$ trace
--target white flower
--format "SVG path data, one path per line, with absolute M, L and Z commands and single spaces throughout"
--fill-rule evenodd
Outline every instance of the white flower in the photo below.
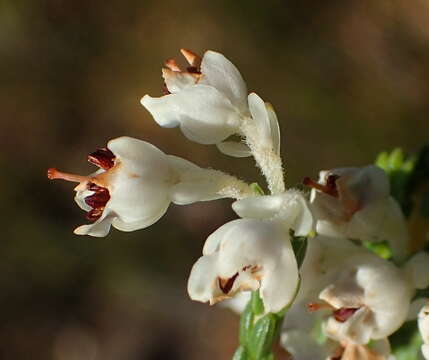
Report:
M 418 315 L 418 324 L 420 333 L 422 337 L 423 343 L 422 348 L 421 346 L 422 353 L 425 359 L 429 360 L 429 303 L 427 303 L 420 311 Z
M 151 113 L 157 123 L 164 127 L 180 127 L 184 135 L 191 140 L 204 144 L 216 144 L 222 153 L 236 157 L 244 157 L 253 155 L 262 172 L 267 179 L 270 189 L 274 193 L 284 192 L 283 173 L 280 152 L 280 132 L 277 117 L 271 105 L 265 102 L 255 93 L 247 94 L 247 88 L 237 68 L 221 54 L 213 51 L 207 51 L 202 58 L 188 50 L 180 50 L 190 65 L 186 70 L 182 71 L 175 61 L 171 59 L 167 61 L 162 72 L 167 90 L 167 94 L 156 99 L 146 94 L 141 100 L 142 105 Z M 243 138 L 242 142 L 230 141 L 224 141 L 232 135 L 237 135 Z
M 240 291 L 259 289 L 266 312 L 278 312 L 292 301 L 299 279 L 297 263 L 289 240 L 289 235 L 278 221 L 273 221 L 250 219 L 239 219 L 225 224 L 208 237 L 203 250 L 203 255 L 193 266 L 188 284 L 188 291 L 191 299 L 212 304 L 233 296 Z
M 350 259 L 347 267 L 342 268 L 338 278 L 321 292 L 319 297 L 330 305 L 334 311 L 325 324 L 324 331 L 330 337 L 341 342 L 357 344 L 367 344 L 371 339 L 378 340 L 387 337 L 399 328 L 407 317 L 409 306 L 414 290 L 400 270 L 391 263 L 371 254 L 358 255 Z
M 304 184 L 312 187 L 311 202 L 317 220 L 316 231 L 322 235 L 372 241 L 389 241 L 395 258 L 402 258 L 407 255 L 408 234 L 404 217 L 398 204 L 390 195 L 390 187 L 388 179 L 383 170 L 375 166 L 367 166 L 360 168 L 341 168 L 320 172 L 319 182 L 315 182 L 308 178 L 304 179 Z
M 180 126 L 185 136 L 194 141 L 205 144 L 215 144 L 219 143 L 231 135 L 240 133 L 241 122 L 251 117 L 251 110 L 264 117 L 268 115 L 263 102 L 263 107 L 259 107 L 259 99 L 254 99 L 256 95 L 252 95 L 249 104 L 248 99 L 247 87 L 241 75 L 235 66 L 221 54 L 213 51 L 207 51 L 202 58 L 188 50 L 181 49 L 182 53 L 191 66 L 184 71 L 171 59 L 165 63 L 166 67 L 162 71 L 168 93 L 160 98 L 153 98 L 147 95 L 142 98 L 141 102 L 151 113 L 159 124 L 164 127 L 171 127 Z M 229 143 L 223 145 L 222 149 L 226 151 L 231 150 L 235 156 L 247 156 L 251 154 L 243 144 L 237 143 L 231 147 Z
M 88 160 L 99 167 L 99 171 L 87 176 L 82 176 L 64 173 L 54 169 L 48 169 L 48 177 L 52 179 L 63 179 L 80 183 L 75 189 L 76 193 L 75 200 L 81 208 L 87 212 L 87 218 L 94 223 L 87 225 L 83 225 L 74 230 L 77 235 L 90 235 L 99 237 L 107 235 L 111 225 L 122 231 L 131 231 L 147 227 L 156 222 L 166 211 L 171 202 L 182 205 L 198 201 L 210 200 L 225 197 L 239 198 L 251 192 L 248 186 L 240 181 L 219 171 L 202 169 L 195 165 L 181 158 L 167 155 L 153 145 L 143 141 L 127 137 L 122 137 L 109 141 L 107 148 L 101 149 L 89 155 Z

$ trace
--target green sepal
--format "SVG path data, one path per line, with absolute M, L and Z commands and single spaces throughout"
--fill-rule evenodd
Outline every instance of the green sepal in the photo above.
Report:
M 261 196 L 265 195 L 264 191 L 263 190 L 259 184 L 255 182 L 250 184 L 250 187 L 254 193 Z
M 291 243 L 299 269 L 300 269 L 305 257 L 308 242 L 307 237 L 296 237 L 293 230 L 290 230 L 291 242 Z
M 244 346 L 240 346 L 235 352 L 232 358 L 232 360 L 248 360 L 249 358 L 246 350 Z
M 269 313 L 257 321 L 250 335 L 248 347 L 250 354 L 253 358 L 258 360 L 270 355 L 273 343 L 278 333 L 277 329 L 278 325 L 279 319 L 275 314 Z
M 275 354 L 271 353 L 270 354 L 262 358 L 261 360 L 274 360 L 274 355 Z
M 241 315 L 240 319 L 239 328 L 239 340 L 241 345 L 243 346 L 247 346 L 249 339 L 250 333 L 253 327 L 254 319 L 254 314 L 252 305 L 252 301 L 249 301 Z
M 252 310 L 255 315 L 259 315 L 264 313 L 264 305 L 262 300 L 260 296 L 259 290 L 258 290 L 251 292 L 251 298 L 250 303 L 251 301 Z
M 368 249 L 380 257 L 387 260 L 391 258 L 392 256 L 392 252 L 389 245 L 387 241 L 379 242 L 363 241 L 363 245 Z
M 389 337 L 389 340 L 392 346 L 392 352 L 396 360 L 412 360 L 419 359 L 420 349 L 423 342 L 421 336 L 417 327 L 417 321 L 413 320 L 405 323 L 399 330 Z
M 383 152 L 379 154 L 375 162 L 376 165 L 384 170 L 388 176 L 391 188 L 391 194 L 399 203 L 406 214 L 409 215 L 411 211 L 410 186 L 412 178 L 414 175 L 414 171 L 416 163 L 416 157 L 410 157 L 406 158 L 401 148 L 396 148 L 391 153 Z

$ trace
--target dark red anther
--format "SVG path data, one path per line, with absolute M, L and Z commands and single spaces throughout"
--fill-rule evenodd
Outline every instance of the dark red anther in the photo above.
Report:
M 230 278 L 226 280 L 224 280 L 220 278 L 218 280 L 220 289 L 221 289 L 224 294 L 228 294 L 231 290 L 233 286 L 235 281 L 239 274 L 238 273 L 238 272 Z
M 86 217 L 89 221 L 94 222 L 99 219 L 102 215 L 104 209 L 96 208 L 97 209 L 93 209 L 88 212 L 87 211 Z
M 201 74 L 201 72 L 199 68 L 195 66 L 190 66 L 188 67 L 187 68 L 187 72 L 188 72 L 192 74 Z
M 326 180 L 326 185 L 321 184 L 313 180 L 309 177 L 305 177 L 303 180 L 303 185 L 313 188 L 329 195 L 334 197 L 338 197 L 338 191 L 337 187 L 336 182 L 336 180 L 340 179 L 338 175 L 329 175 Z
M 358 309 L 359 308 L 341 308 L 333 312 L 333 315 L 334 317 L 337 321 L 342 323 L 348 320 Z
M 107 191 L 109 191 L 105 188 L 90 182 L 87 186 L 88 190 L 96 192 Z
M 168 95 L 172 93 L 168 90 L 168 89 L 166 84 L 164 81 L 162 88 L 162 94 L 164 95 Z
M 92 208 L 86 215 L 87 219 L 93 222 L 100 218 L 107 203 L 110 199 L 110 194 L 107 188 L 105 188 L 90 182 L 87 186 L 88 190 L 92 191 L 95 193 L 84 198 L 85 203 Z
M 100 191 L 102 192 L 95 193 L 89 196 L 88 196 L 84 199 L 86 204 L 93 208 L 104 208 L 106 204 L 109 200 L 110 196 L 108 191 Z
M 108 170 L 114 166 L 114 162 L 115 156 L 109 149 L 105 148 L 101 148 L 88 155 L 88 161 L 101 168 L 105 170 Z

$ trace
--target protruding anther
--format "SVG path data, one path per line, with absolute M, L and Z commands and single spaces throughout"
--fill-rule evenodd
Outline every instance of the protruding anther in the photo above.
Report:
M 105 148 L 101 148 L 88 155 L 88 161 L 93 164 L 105 170 L 108 170 L 114 166 L 114 162 L 115 156 L 109 149 Z
M 341 308 L 333 312 L 333 315 L 336 321 L 337 320 L 338 322 L 342 322 L 342 323 L 348 320 L 358 309 L 359 308 Z
M 191 66 L 192 67 L 194 67 L 199 70 L 201 64 L 202 58 L 198 55 L 189 50 L 185 49 L 180 49 L 180 51 L 187 61 Z
M 230 278 L 228 279 L 223 279 L 219 278 L 218 280 L 220 289 L 221 289 L 224 294 L 228 294 L 231 290 L 233 286 L 235 281 L 239 274 L 238 273 L 238 272 Z
M 177 63 L 175 59 L 171 58 L 172 59 L 167 59 L 164 64 L 169 69 L 173 71 L 180 72 L 181 70 Z
M 340 177 L 337 175 L 329 175 L 326 181 L 326 185 L 321 184 L 313 180 L 309 177 L 305 177 L 303 180 L 303 185 L 313 188 L 334 197 L 338 197 L 338 192 L 336 184 L 336 180 Z
M 55 168 L 49 168 L 47 172 L 47 178 L 51 180 L 56 179 L 60 179 L 72 182 L 76 182 L 79 183 L 83 182 L 88 181 L 88 177 L 62 172 L 58 170 Z

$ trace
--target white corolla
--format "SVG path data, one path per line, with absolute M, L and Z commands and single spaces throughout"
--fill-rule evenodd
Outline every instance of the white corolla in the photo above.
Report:
M 320 172 L 319 182 L 315 182 L 308 178 L 304 178 L 304 184 L 312 187 L 311 202 L 313 210 L 317 219 L 316 231 L 320 234 L 329 236 L 340 237 L 378 242 L 383 241 L 389 241 L 395 258 L 403 258 L 407 255 L 408 233 L 404 216 L 398 204 L 390 195 L 390 185 L 387 176 L 383 170 L 375 166 L 370 165 L 362 168 L 341 168 Z
M 198 201 L 211 200 L 224 197 L 240 198 L 251 194 L 251 190 L 246 184 L 231 176 L 215 170 L 203 169 L 182 158 L 167 155 L 153 145 L 144 141 L 128 137 L 121 137 L 110 141 L 106 148 L 100 149 L 88 156 L 88 160 L 100 168 L 96 173 L 85 176 L 64 173 L 52 168 L 48 170 L 48 178 L 53 179 L 61 179 L 80 183 L 75 189 L 76 193 L 75 200 L 81 208 L 87 212 L 87 218 L 93 224 L 83 225 L 74 230 L 77 235 L 107 236 L 111 225 L 122 231 L 132 231 L 147 227 L 156 222 L 166 211 L 171 202 L 181 205 L 188 204 Z
M 400 269 L 389 262 L 371 254 L 352 256 L 341 270 L 337 279 L 321 291 L 319 298 L 323 300 L 331 307 L 333 312 L 326 322 L 324 328 L 325 333 L 330 337 L 342 343 L 349 343 L 361 345 L 368 344 L 370 340 L 381 340 L 390 335 L 400 327 L 406 319 L 414 289 Z
M 297 236 L 308 235 L 312 228 L 312 217 L 301 194 L 293 191 L 280 195 L 255 197 L 253 202 L 251 198 L 242 199 L 234 204 L 234 210 L 242 216 L 247 215 L 245 219 L 234 220 L 222 226 L 207 238 L 203 251 L 203 255 L 193 266 L 188 284 L 188 291 L 192 299 L 213 304 L 219 301 L 232 297 L 237 293 L 242 291 L 259 289 L 264 306 L 266 312 L 278 312 L 291 302 L 296 294 L 299 278 L 297 262 L 291 245 L 289 230 L 293 229 Z M 271 216 L 280 211 L 281 215 Z M 270 202 L 271 208 L 267 209 Z M 260 201 L 261 207 L 257 206 Z

